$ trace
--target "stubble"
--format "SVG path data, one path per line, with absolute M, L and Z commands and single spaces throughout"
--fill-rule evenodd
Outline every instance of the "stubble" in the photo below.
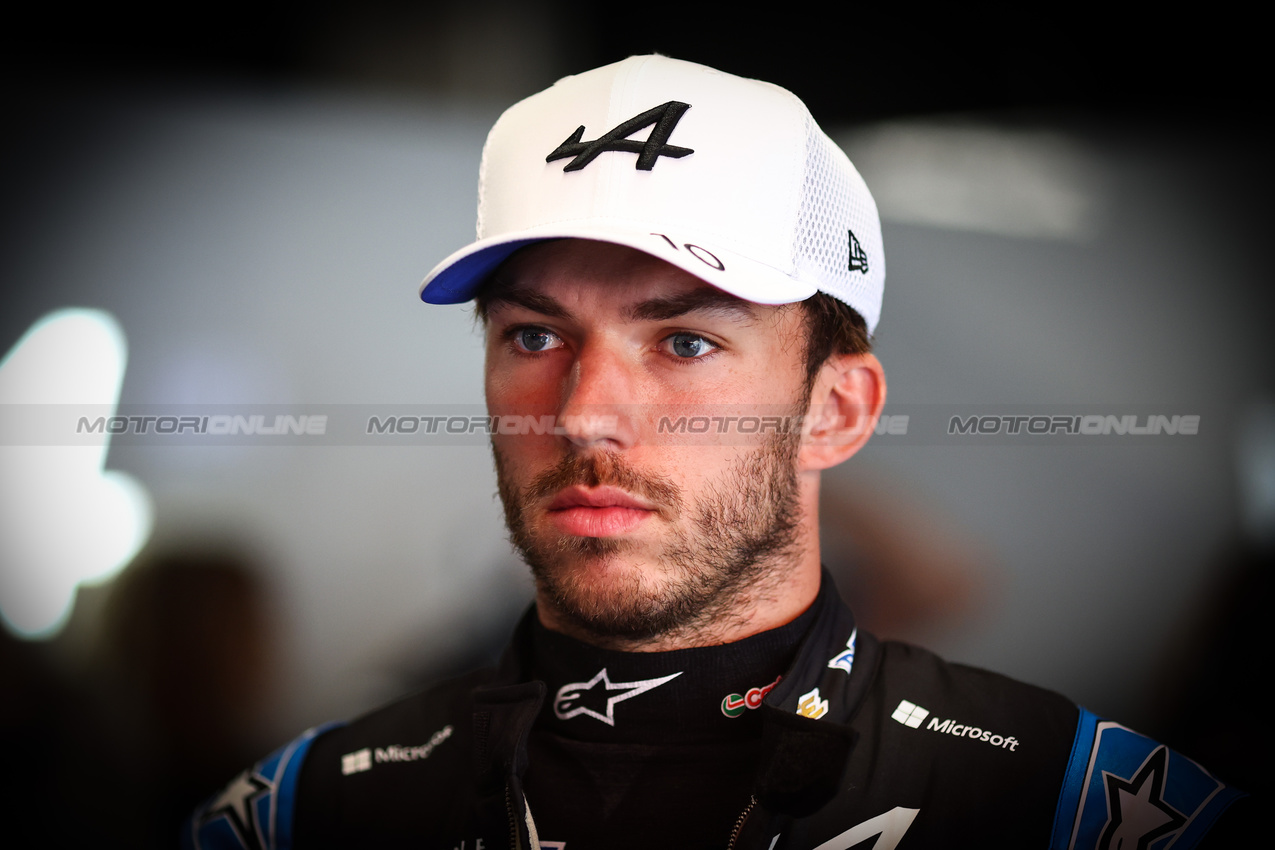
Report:
M 540 595 L 576 634 L 601 645 L 634 646 L 668 635 L 707 634 L 732 627 L 747 609 L 770 596 L 777 596 L 787 573 L 781 566 L 800 559 L 800 509 L 796 463 L 800 434 L 771 434 L 759 447 L 737 459 L 723 475 L 690 498 L 677 483 L 666 477 L 633 469 L 621 456 L 610 452 L 568 450 L 559 463 L 520 489 L 499 449 L 493 445 L 499 489 L 511 540 L 531 569 Z M 638 556 L 631 542 L 623 539 L 581 537 L 556 533 L 536 523 L 534 510 L 566 487 L 615 486 L 649 501 L 672 530 L 661 549 L 635 568 L 611 569 Z

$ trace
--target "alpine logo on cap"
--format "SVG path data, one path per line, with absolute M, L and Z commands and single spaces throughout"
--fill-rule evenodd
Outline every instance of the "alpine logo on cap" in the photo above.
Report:
M 581 141 L 586 127 L 582 125 L 545 158 L 547 162 L 574 157 L 564 168 L 564 172 L 581 170 L 603 152 L 613 151 L 638 154 L 636 169 L 651 171 L 660 155 L 678 159 L 695 152 L 691 149 L 667 144 L 668 139 L 685 111 L 691 107 L 688 103 L 669 101 L 625 121 L 593 141 Z M 626 138 L 639 130 L 654 125 L 645 142 Z

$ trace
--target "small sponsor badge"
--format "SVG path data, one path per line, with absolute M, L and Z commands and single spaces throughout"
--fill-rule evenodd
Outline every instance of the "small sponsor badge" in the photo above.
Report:
M 857 628 L 852 631 L 847 641 L 845 650 L 832 658 L 828 663 L 827 667 L 831 669 L 840 669 L 849 675 L 853 667 L 857 634 Z
M 343 775 L 348 775 L 365 771 L 370 770 L 372 766 L 372 758 L 370 748 L 365 748 L 358 751 L 343 755 L 341 771 Z
M 817 687 L 799 698 L 797 713 L 808 718 L 815 719 L 823 717 L 829 709 L 829 701 L 821 698 Z
M 731 718 L 740 716 L 747 709 L 755 709 L 759 707 L 767 694 L 778 684 L 783 676 L 779 676 L 771 683 L 762 687 L 755 687 L 750 689 L 744 694 L 733 693 L 726 696 L 721 703 L 721 710 L 724 715 Z

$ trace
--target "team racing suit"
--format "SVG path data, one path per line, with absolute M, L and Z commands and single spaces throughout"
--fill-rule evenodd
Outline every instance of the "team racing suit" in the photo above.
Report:
M 532 610 L 522 621 L 498 668 L 444 684 L 345 724 L 313 729 L 247 770 L 193 814 L 183 833 L 184 846 L 196 848 L 416 847 L 426 850 L 490 850 L 539 847 L 566 850 L 660 846 L 822 850 L 978 847 L 1155 850 L 1215 846 L 1236 817 L 1231 805 L 1243 797 L 1189 759 L 1117 723 L 1098 718 L 1060 695 L 860 632 L 825 572 L 818 600 L 797 622 L 735 644 L 662 653 L 609 653 L 542 629 Z

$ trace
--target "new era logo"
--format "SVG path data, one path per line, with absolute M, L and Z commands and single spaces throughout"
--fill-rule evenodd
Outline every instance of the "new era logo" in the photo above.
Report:
M 372 767 L 372 760 L 370 747 L 348 754 L 342 756 L 342 775 L 348 775 L 368 770 Z
M 895 721 L 911 728 L 918 728 L 928 715 L 929 711 L 906 700 L 902 700 L 891 716 Z
M 858 271 L 866 275 L 869 271 L 868 256 L 857 238 L 852 231 L 848 231 L 848 250 L 849 256 L 848 269 L 851 271 Z

